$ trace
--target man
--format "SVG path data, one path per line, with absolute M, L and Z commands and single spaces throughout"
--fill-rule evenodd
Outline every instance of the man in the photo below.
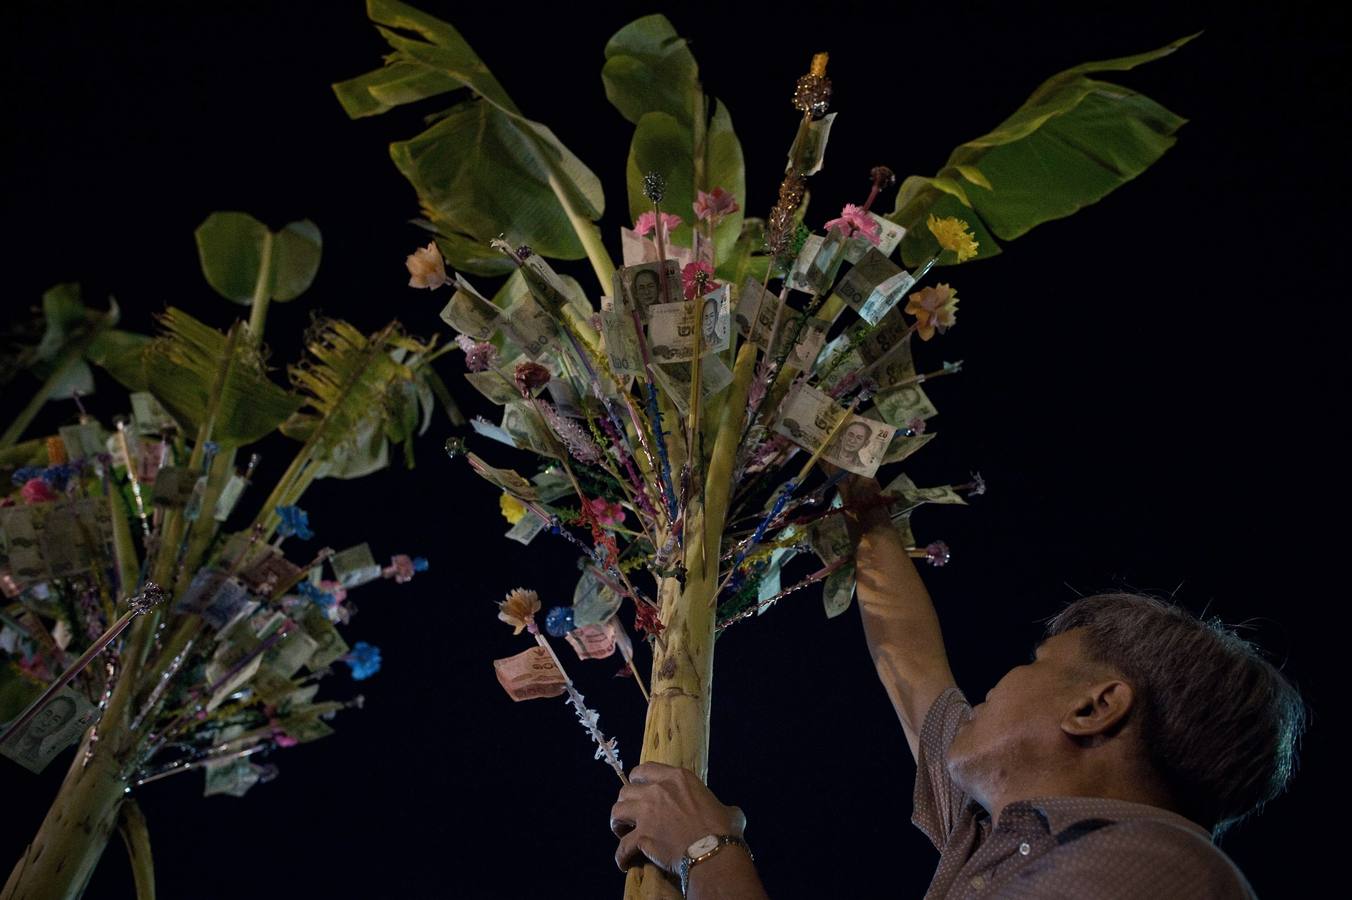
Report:
M 855 478 L 842 484 L 847 523 L 855 543 L 859 602 L 867 643 L 917 763 L 913 820 L 942 853 L 927 898 L 1251 898 L 1248 882 L 1210 839 L 1281 792 L 1291 773 L 1305 714 L 1299 696 L 1282 675 L 1232 632 L 1150 598 L 1116 593 L 1082 599 L 1052 620 L 1032 662 L 1009 671 L 974 709 L 954 685 L 933 605 L 871 481 Z M 620 837 L 616 861 L 624 869 L 645 857 L 669 871 L 687 870 L 689 898 L 765 898 L 742 835 L 746 822 L 740 810 L 722 805 L 690 771 L 646 763 L 635 768 L 611 813 L 611 827 Z
M 848 425 L 833 444 L 827 448 L 826 455 L 836 464 L 849 470 L 866 469 L 867 465 L 859 454 L 868 444 L 872 436 L 872 429 L 867 423 L 856 421 Z

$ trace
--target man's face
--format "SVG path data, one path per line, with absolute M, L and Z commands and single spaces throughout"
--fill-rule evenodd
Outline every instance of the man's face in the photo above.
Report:
M 847 427 L 841 438 L 841 450 L 846 453 L 856 453 L 867 444 L 871 434 L 870 429 L 866 426 L 857 423 Z
M 717 303 L 711 302 L 706 302 L 703 308 L 703 332 L 706 337 L 714 334 L 718 318 L 718 307 Z
M 1080 630 L 1072 630 L 1048 639 L 1036 649 L 1034 660 L 1010 670 L 974 708 L 971 720 L 960 727 L 947 753 L 947 768 L 956 781 L 983 805 L 1015 773 L 1026 774 L 1036 769 L 1054 765 L 1069 738 L 1061 731 L 1061 721 L 1076 705 L 1083 689 L 1092 679 L 1097 665 L 1090 663 L 1084 655 Z
M 35 738 L 43 738 L 59 730 L 64 724 L 74 711 L 67 699 L 61 698 L 41 710 L 35 717 L 27 729 L 28 735 Z
M 645 307 L 656 302 L 659 287 L 657 276 L 653 273 L 645 270 L 635 275 L 634 286 L 635 297 L 639 304 Z

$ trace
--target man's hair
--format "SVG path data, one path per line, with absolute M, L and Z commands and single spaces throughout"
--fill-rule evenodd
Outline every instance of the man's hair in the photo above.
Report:
M 1218 620 L 1200 620 L 1183 608 L 1140 594 L 1106 593 L 1077 600 L 1048 623 L 1047 637 L 1083 628 L 1083 646 L 1088 657 L 1119 672 L 1132 686 L 1137 700 L 1132 715 L 1140 717 L 1143 751 L 1184 815 L 1219 834 L 1282 792 L 1295 769 L 1297 743 L 1305 727 L 1305 707 L 1294 685 L 1252 645 Z

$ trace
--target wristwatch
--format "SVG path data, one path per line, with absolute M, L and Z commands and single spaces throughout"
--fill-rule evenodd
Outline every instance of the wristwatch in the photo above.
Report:
M 686 850 L 686 854 L 679 862 L 677 867 L 683 897 L 688 896 L 689 872 L 693 866 L 714 856 L 724 847 L 730 844 L 740 845 L 754 863 L 754 857 L 746 841 L 740 836 L 709 834 L 693 842 Z

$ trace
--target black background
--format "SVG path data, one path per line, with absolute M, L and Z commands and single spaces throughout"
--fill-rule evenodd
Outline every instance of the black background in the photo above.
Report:
M 869 166 L 932 174 L 954 145 L 990 129 L 1051 73 L 1087 60 L 1140 52 L 1204 27 L 1206 34 L 1174 56 L 1118 78 L 1191 120 L 1174 149 L 1141 178 L 1070 220 L 1044 225 L 992 260 L 940 273 L 963 297 L 958 328 L 920 351 L 921 363 L 965 358 L 966 373 L 933 386 L 939 437 L 908 469 L 920 484 L 957 481 L 979 468 L 992 488 L 969 509 L 931 508 L 915 517 L 919 540 L 946 539 L 954 563 L 926 572 L 961 686 L 977 697 L 1026 654 L 1044 618 L 1079 594 L 1120 586 L 1163 592 L 1194 609 L 1246 625 L 1303 687 L 1316 715 L 1292 791 L 1223 842 L 1263 896 L 1295 894 L 1330 822 L 1335 686 L 1325 662 L 1345 588 L 1330 578 L 1342 474 L 1332 435 L 1343 411 L 1341 343 L 1331 315 L 1346 295 L 1332 280 L 1347 165 L 1334 134 L 1345 119 L 1345 34 L 1329 13 L 1287 4 L 1260 12 L 1173 6 L 1099 13 L 829 3 L 802 10 L 759 4 L 730 20 L 731 3 L 667 11 L 700 60 L 706 90 L 728 103 L 748 161 L 749 212 L 767 212 L 796 119 L 787 99 L 812 50 L 829 49 L 838 117 L 810 222 L 864 196 Z M 440 102 L 352 123 L 328 86 L 376 67 L 385 48 L 357 3 L 196 3 L 179 10 L 124 4 L 8 3 L 0 17 L 5 314 L 18 315 L 55 282 L 81 280 L 93 306 L 115 294 L 128 327 L 149 331 L 153 313 L 172 303 L 222 328 L 243 310 L 215 296 L 200 276 L 191 231 L 214 209 L 243 209 L 276 226 L 308 216 L 323 229 L 325 260 L 309 294 L 271 310 L 266 337 L 278 367 L 298 357 L 301 330 L 317 307 L 370 331 L 397 315 L 414 333 L 446 335 L 436 315 L 445 297 L 407 289 L 402 258 L 419 243 L 414 194 L 388 161 L 387 142 L 412 135 Z M 495 491 L 439 452 L 450 425 L 441 417 L 418 445 L 418 465 L 351 482 L 320 482 L 304 500 L 320 544 L 427 555 L 433 568 L 407 587 L 381 582 L 354 595 L 362 611 L 346 633 L 382 646 L 386 667 L 363 686 L 367 709 L 342 715 L 334 738 L 273 755 L 283 777 L 240 798 L 200 798 L 201 776 L 171 778 L 142 790 L 162 898 L 262 896 L 614 897 L 621 891 L 605 817 L 617 786 L 560 700 L 512 704 L 493 680 L 490 660 L 525 649 L 495 617 L 492 602 L 518 583 L 539 589 L 548 604 L 568 602 L 575 554 L 545 534 L 527 549 L 504 540 Z M 856 611 L 827 623 L 811 590 L 719 640 L 710 783 L 725 801 L 741 804 L 772 897 L 920 897 L 936 855 L 909 823 L 913 763 L 866 652 Z M 604 235 L 615 257 L 626 208 L 622 176 L 631 128 L 606 101 L 599 76 L 606 38 L 646 8 L 428 3 L 427 9 L 457 25 L 526 114 L 545 122 L 600 175 L 609 195 Z M 60 781 L 68 754 L 38 777 L 4 767 L 0 863 L 17 857 Z M 632 765 L 641 743 L 639 694 L 605 662 L 576 665 L 575 676 Z M 132 896 L 126 857 L 115 839 L 89 891 L 94 898 Z M 458 353 L 441 366 L 468 413 L 488 410 L 459 378 Z M 267 448 L 262 480 L 278 475 L 291 450 L 281 438 Z M 502 465 L 525 465 L 525 456 L 493 444 L 482 451 Z M 51 404 L 42 426 L 73 418 L 69 403 Z M 0 410 L 9 415 L 26 400 L 16 384 Z M 92 401 L 105 416 L 118 410 L 107 389 Z M 341 675 L 320 696 L 354 693 Z M 587 264 L 560 267 L 590 284 Z

